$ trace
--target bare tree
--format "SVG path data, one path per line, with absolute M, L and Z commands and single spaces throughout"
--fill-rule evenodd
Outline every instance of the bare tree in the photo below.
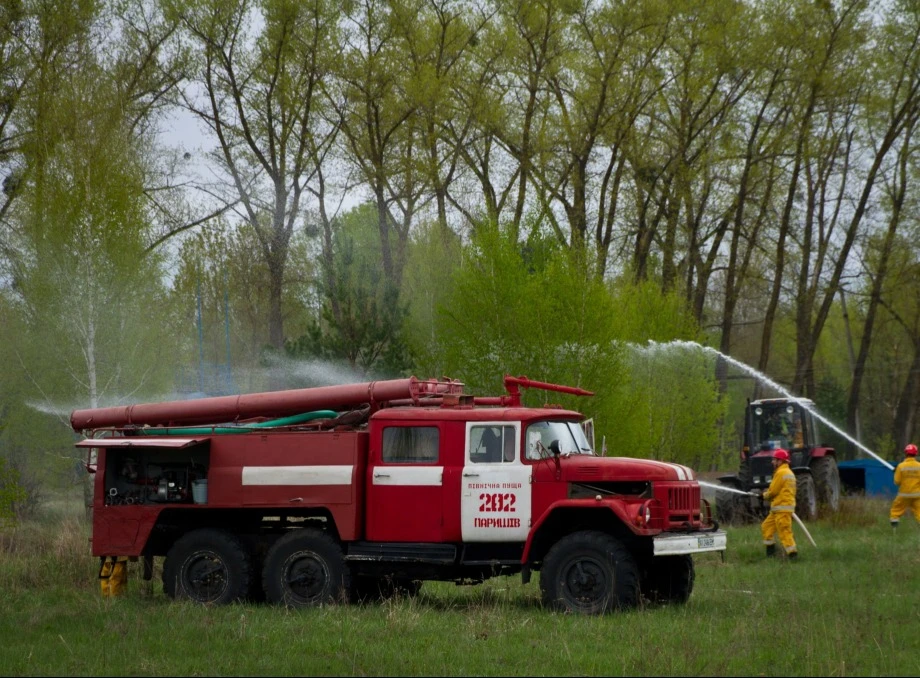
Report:
M 230 183 L 215 186 L 215 194 L 225 205 L 238 204 L 234 209 L 254 230 L 270 277 L 268 308 L 268 343 L 280 350 L 285 340 L 282 295 L 292 233 L 302 215 L 304 192 L 317 177 L 319 162 L 338 129 L 322 111 L 327 100 L 323 93 L 337 50 L 340 12 L 338 3 L 321 0 L 302 2 L 295 0 L 239 0 L 229 3 L 216 0 L 190 6 L 179 2 L 172 7 L 197 53 L 195 74 L 183 92 L 183 104 L 207 126 L 218 145 L 211 157 Z

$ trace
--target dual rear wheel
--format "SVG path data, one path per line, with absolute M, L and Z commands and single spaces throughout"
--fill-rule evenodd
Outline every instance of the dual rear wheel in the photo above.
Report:
M 268 602 L 294 607 L 304 607 L 343 601 L 350 584 L 350 575 L 340 546 L 322 531 L 306 529 L 290 532 L 279 538 L 268 551 L 261 568 L 262 576 L 261 586 L 257 580 L 252 554 L 238 537 L 227 531 L 207 528 L 190 532 L 177 540 L 167 554 L 163 572 L 164 592 L 170 597 L 204 604 L 221 605 L 254 598 L 263 593 Z
M 375 577 L 353 577 L 339 544 L 323 531 L 312 529 L 304 529 L 288 532 L 276 540 L 268 550 L 260 568 L 255 564 L 251 553 L 239 538 L 227 531 L 207 528 L 193 531 L 180 538 L 168 552 L 163 572 L 164 593 L 173 598 L 185 599 L 204 604 L 219 605 L 265 597 L 268 602 L 294 608 L 308 607 L 352 601 L 366 602 L 398 595 L 413 596 L 418 592 L 421 582 L 405 578 Z M 256 575 L 261 568 L 261 583 Z

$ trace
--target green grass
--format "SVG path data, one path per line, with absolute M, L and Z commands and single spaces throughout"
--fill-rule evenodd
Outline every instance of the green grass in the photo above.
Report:
M 541 608 L 537 582 L 524 586 L 517 577 L 495 579 L 475 588 L 426 582 L 419 597 L 376 604 L 290 611 L 257 604 L 207 608 L 167 600 L 157 582 L 142 582 L 138 563 L 132 563 L 127 595 L 116 599 L 100 598 L 95 559 L 88 555 L 87 529 L 76 514 L 61 513 L 0 536 L 0 666 L 3 675 L 738 675 L 920 675 L 920 576 L 917 572 L 920 528 L 908 518 L 894 535 L 887 524 L 887 502 L 848 498 L 836 518 L 808 525 L 819 547 L 815 548 L 797 531 L 800 561 L 766 560 L 757 525 L 729 528 L 729 547 L 724 564 L 717 553 L 697 557 L 697 585 L 689 603 L 681 607 L 646 608 L 597 618 L 555 614 Z

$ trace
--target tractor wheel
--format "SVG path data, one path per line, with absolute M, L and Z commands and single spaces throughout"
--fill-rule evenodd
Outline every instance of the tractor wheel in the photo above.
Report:
M 678 555 L 653 558 L 644 580 L 643 593 L 650 602 L 657 603 L 664 603 L 683 604 L 688 601 L 692 592 L 695 580 L 695 570 L 691 555 Z
M 818 503 L 816 490 L 814 480 L 809 473 L 804 473 L 796 476 L 796 506 L 795 513 L 804 521 L 812 521 L 817 518 L 818 508 Z
M 293 608 L 307 607 L 344 602 L 351 587 L 351 575 L 345 561 L 342 549 L 334 540 L 322 531 L 311 529 L 303 529 L 287 533 L 276 541 L 268 551 L 263 567 L 263 586 L 267 601 Z
M 416 596 L 421 589 L 422 581 L 398 577 L 377 577 L 352 575 L 351 601 L 365 603 L 377 602 L 395 597 L 404 597 L 408 598 Z
M 608 534 L 596 531 L 583 531 L 571 534 L 563 538 L 550 549 L 541 567 L 540 584 L 544 605 L 557 611 L 587 614 L 602 614 L 614 609 L 633 608 L 639 603 L 639 571 L 632 553 L 616 539 Z
M 169 597 L 177 599 L 188 599 L 198 603 L 220 605 L 246 599 L 250 593 L 253 581 L 251 556 L 239 539 L 229 532 L 211 529 L 201 529 L 186 534 L 175 542 L 167 554 L 162 575 L 164 591 Z
M 751 487 L 753 478 L 750 466 L 750 462 L 749 459 L 744 459 L 739 466 L 738 479 L 741 486 L 739 489 Z
M 834 457 L 827 456 L 817 458 L 811 462 L 812 473 L 814 477 L 818 501 L 820 510 L 830 513 L 835 513 L 839 510 L 841 489 L 837 463 Z
M 716 516 L 719 522 L 726 525 L 730 525 L 734 523 L 737 518 L 736 504 L 734 492 L 716 491 Z
M 747 497 L 724 491 L 716 493 L 716 517 L 721 524 L 728 525 L 746 525 L 754 522 L 755 515 L 751 506 L 751 500 Z M 725 482 L 725 486 L 734 489 L 739 489 L 737 485 Z

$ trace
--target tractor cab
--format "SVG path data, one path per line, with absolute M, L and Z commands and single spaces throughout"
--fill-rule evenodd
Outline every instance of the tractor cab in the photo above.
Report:
M 772 450 L 783 448 L 790 453 L 790 468 L 807 468 L 811 461 L 811 451 L 820 445 L 818 428 L 813 414 L 807 407 L 812 401 L 803 399 L 765 399 L 752 402 L 748 405 L 745 426 L 744 445 L 742 449 L 742 465 L 746 460 L 750 468 L 752 487 L 760 489 L 769 486 L 772 473 Z

